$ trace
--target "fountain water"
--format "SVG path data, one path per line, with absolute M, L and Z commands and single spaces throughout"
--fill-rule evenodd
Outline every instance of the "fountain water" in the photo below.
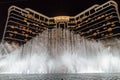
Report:
M 9 54 L 4 57 L 1 54 L 0 57 L 0 73 L 109 73 L 120 72 L 120 58 L 119 56 L 120 52 L 119 48 L 111 48 L 110 46 L 106 47 L 99 41 L 93 41 L 95 40 L 90 41 L 85 39 L 78 34 L 75 34 L 71 31 L 64 29 L 60 28 L 57 28 L 53 29 L 49 29 L 40 34 L 36 37 L 28 42 L 24 45 L 14 51 L 10 54 Z

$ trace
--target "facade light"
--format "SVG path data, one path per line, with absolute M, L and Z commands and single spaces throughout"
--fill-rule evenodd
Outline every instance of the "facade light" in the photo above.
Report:
M 68 16 L 56 16 L 58 17 L 54 17 L 54 20 L 57 22 L 68 22 L 70 17 Z

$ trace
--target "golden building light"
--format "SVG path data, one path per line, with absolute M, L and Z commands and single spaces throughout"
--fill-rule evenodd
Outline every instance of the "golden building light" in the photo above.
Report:
M 105 24 L 101 25 L 103 26 L 107 25 Z
M 111 26 L 113 27 L 117 25 L 113 24 Z
M 110 18 L 108 17 L 106 17 L 106 20 Z
M 22 31 L 23 34 L 26 32 Z
M 34 32 L 32 32 L 32 34 L 37 34 Z
M 104 36 L 104 34 L 101 34 L 101 36 Z
M 105 29 L 107 29 L 107 27 L 102 28 Z
M 92 19 L 90 18 L 88 18 L 88 21 Z
M 96 32 L 92 34 L 95 36 L 98 34 Z
M 25 37 L 28 37 L 30 35 L 26 34 L 25 33 Z
M 94 31 L 92 30 L 94 29 L 89 29 L 90 32 Z
M 104 36 L 108 37 L 110 35 L 107 34 Z
M 68 16 L 57 16 L 53 18 L 55 19 L 54 20 L 57 22 L 68 22 L 70 17 Z
M 12 36 L 14 35 L 10 33 L 11 34 L 9 34 L 11 38 Z
M 113 16 L 114 15 L 110 15 L 109 18 L 112 18 Z
M 28 14 L 28 18 L 32 18 L 32 15 L 30 14 Z
M 11 28 L 16 28 L 13 26 L 11 26 Z
M 85 34 L 83 33 L 85 32 L 81 32 L 81 35 Z
M 112 30 L 112 28 L 108 28 L 108 32 L 111 32 Z
M 106 16 L 104 15 L 101 16 L 102 18 Z
M 27 26 L 31 25 L 29 24 L 31 23 L 27 22 Z
M 109 34 L 110 36 L 114 34 L 112 33 Z
M 108 25 L 112 23 L 108 22 L 105 24 Z
M 115 22 L 111 22 L 111 24 L 115 24 Z
M 28 40 L 29 39 L 25 39 L 26 43 Z
M 24 18 L 24 22 L 27 22 L 27 18 Z
M 87 33 L 90 33 L 90 31 L 87 31 Z
M 29 30 L 30 33 L 32 33 L 32 30 Z
M 19 32 L 15 31 L 13 32 L 16 34 Z
M 99 32 L 99 30 L 96 30 L 96 32 Z
M 98 35 L 100 32 L 97 32 Z
M 102 17 L 100 16 L 96 19 L 100 19 Z
M 107 12 L 105 15 L 106 16 L 108 16 Z

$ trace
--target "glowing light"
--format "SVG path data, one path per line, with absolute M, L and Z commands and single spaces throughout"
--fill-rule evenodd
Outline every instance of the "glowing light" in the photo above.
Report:
M 65 22 L 69 21 L 69 16 L 56 16 L 58 17 L 54 17 L 54 20 L 57 22 Z

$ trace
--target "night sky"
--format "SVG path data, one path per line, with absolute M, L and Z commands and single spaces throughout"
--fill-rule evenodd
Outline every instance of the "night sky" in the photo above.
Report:
M 32 9 L 45 15 L 50 17 L 62 15 L 74 16 L 79 13 L 94 5 L 95 4 L 102 4 L 108 1 L 109 0 L 0 0 L 0 38 L 1 40 L 2 36 L 6 20 L 7 16 L 7 12 L 8 8 L 12 5 L 15 5 L 22 8 L 27 8 L 27 7 Z M 115 0 L 118 4 L 120 8 L 120 0 Z

